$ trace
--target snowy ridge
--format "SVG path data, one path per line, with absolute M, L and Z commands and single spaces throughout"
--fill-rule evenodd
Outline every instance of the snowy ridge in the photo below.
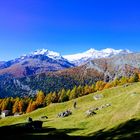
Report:
M 52 51 L 51 51 L 47 49 L 39 49 L 35 51 L 30 53 L 30 54 L 27 55 L 25 54 L 20 57 L 20 59 L 24 59 L 28 57 L 38 56 L 39 55 L 43 55 L 48 57 L 52 59 L 58 60 L 63 59 L 64 61 L 64 59 L 59 53 Z
M 116 50 L 111 48 L 107 48 L 102 50 L 96 50 L 92 48 L 86 51 L 87 52 L 80 53 L 69 55 L 67 55 L 61 56 L 60 53 L 59 53 L 52 51 L 51 51 L 47 49 L 39 49 L 27 55 L 26 54 L 21 56 L 21 57 L 11 61 L 11 62 L 15 63 L 13 62 L 19 62 L 25 59 L 35 57 L 39 55 L 46 56 L 54 60 L 57 60 L 66 61 L 72 64 L 76 65 L 80 65 L 90 60 L 94 59 L 110 57 L 120 54 L 122 55 L 130 53 L 132 53 L 131 51 L 127 50 L 121 50 L 123 49 Z
M 31 55 L 44 55 L 50 57 L 48 58 L 57 59 L 62 59 L 62 57 L 59 53 L 45 49 L 41 49 L 37 50 L 31 53 Z
M 132 53 L 131 51 L 127 50 L 121 50 L 123 49 L 116 50 L 111 48 L 107 48 L 102 50 L 96 50 L 92 48 L 88 50 L 88 51 L 81 53 L 69 55 L 64 55 L 63 57 L 69 61 L 77 65 L 79 65 L 83 63 L 88 61 L 89 60 L 99 58 L 111 57 L 115 55 L 122 54 L 122 55 L 125 54 Z

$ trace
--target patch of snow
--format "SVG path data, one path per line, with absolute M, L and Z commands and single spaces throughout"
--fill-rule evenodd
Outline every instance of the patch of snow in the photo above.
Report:
M 109 57 L 119 54 L 125 54 L 132 53 L 131 51 L 127 50 L 121 50 L 123 49 L 116 50 L 111 48 L 107 48 L 102 50 L 96 50 L 92 48 L 87 51 L 82 53 L 81 53 L 69 55 L 64 55 L 63 57 L 71 62 L 76 64 L 78 65 L 92 59 L 101 58 Z
M 45 49 L 41 49 L 37 50 L 31 53 L 31 55 L 44 55 L 50 57 L 48 58 L 57 59 L 62 59 L 62 57 L 59 53 Z

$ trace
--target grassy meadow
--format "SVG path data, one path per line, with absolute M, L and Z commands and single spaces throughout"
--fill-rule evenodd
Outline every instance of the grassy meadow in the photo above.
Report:
M 67 140 L 71 139 L 80 140 L 96 139 L 103 140 L 105 139 L 110 140 L 115 139 L 113 140 L 120 139 L 140 139 L 140 83 L 135 83 L 128 86 L 120 86 L 113 88 L 107 89 L 78 98 L 67 102 L 61 103 L 51 104 L 47 107 L 38 109 L 30 113 L 20 116 L 7 117 L 0 120 L 0 131 L 1 135 L 5 137 L 5 139 L 24 139 L 29 140 L 27 139 L 34 140 L 57 140 L 61 139 Z M 43 130 L 25 132 L 20 130 L 23 124 L 27 122 L 27 117 L 31 117 L 35 120 L 43 120 Z M 111 106 L 95 111 L 97 113 L 91 117 L 87 117 L 85 112 L 90 109 L 101 106 L 106 104 L 111 104 Z M 56 114 L 66 110 L 69 109 L 72 111 L 72 115 L 62 118 L 58 118 Z M 93 96 L 97 94 L 102 94 L 104 97 L 98 100 L 94 100 Z M 72 105 L 76 99 L 77 104 L 77 108 L 75 110 Z M 48 116 L 48 119 L 44 120 L 41 119 L 41 116 Z

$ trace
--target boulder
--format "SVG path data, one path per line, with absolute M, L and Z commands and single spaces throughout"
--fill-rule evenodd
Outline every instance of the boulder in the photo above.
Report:
M 98 94 L 93 96 L 94 100 L 98 100 L 103 98 L 104 96 L 102 94 Z
M 65 117 L 71 115 L 72 113 L 70 110 L 66 110 L 66 111 L 58 113 L 58 115 L 56 116 L 61 117 Z
M 88 117 L 92 116 L 96 114 L 92 109 L 86 111 L 86 116 Z
M 48 117 L 46 116 L 41 116 L 40 119 L 48 119 Z

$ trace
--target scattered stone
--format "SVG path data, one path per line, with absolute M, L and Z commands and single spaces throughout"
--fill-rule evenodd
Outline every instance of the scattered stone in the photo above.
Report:
M 92 109 L 86 111 L 86 116 L 88 117 L 92 116 L 96 114 Z
M 61 118 L 68 116 L 72 114 L 73 113 L 69 110 L 66 110 L 66 111 L 58 113 L 58 117 L 63 117 Z
M 101 109 L 111 106 L 111 104 L 107 103 L 109 104 L 107 104 L 100 106 L 100 110 Z
M 46 116 L 42 116 L 39 118 L 44 119 L 48 119 L 48 117 Z
M 130 85 L 128 84 L 124 84 L 123 87 L 128 87 Z
M 98 94 L 93 96 L 94 100 L 98 100 L 103 98 L 104 96 L 102 94 Z
M 21 113 L 16 112 L 15 114 L 14 112 L 14 116 L 19 116 L 23 114 Z
M 102 106 L 90 109 L 86 111 L 86 115 L 89 116 L 95 115 L 97 113 L 95 111 L 101 110 L 110 106 L 112 105 L 109 103 L 106 104 L 102 105 Z

